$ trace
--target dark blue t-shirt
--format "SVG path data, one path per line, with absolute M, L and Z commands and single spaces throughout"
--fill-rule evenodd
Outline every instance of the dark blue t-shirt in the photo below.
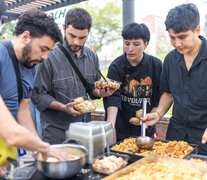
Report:
M 16 119 L 19 105 L 18 104 L 18 94 L 16 76 L 12 61 L 6 48 L 3 44 L 0 43 L 0 93 L 5 103 L 12 114 Z M 32 92 L 35 69 L 29 69 L 27 68 L 19 62 L 18 63 L 18 64 L 21 76 L 23 92 L 23 98 L 31 98 L 31 94 Z M 7 42 L 13 47 L 11 41 Z

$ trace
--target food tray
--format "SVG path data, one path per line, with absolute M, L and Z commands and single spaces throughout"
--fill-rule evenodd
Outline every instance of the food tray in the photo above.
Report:
M 128 152 L 130 153 L 126 152 L 123 152 L 119 151 L 111 150 L 112 152 L 116 152 L 124 154 L 129 155 L 130 159 L 131 160 L 133 161 L 138 160 L 146 156 L 142 155 L 138 154 L 138 152 L 134 153 L 136 152 Z M 197 154 L 198 152 L 198 145 L 194 144 L 188 144 L 193 147 L 193 150 L 185 156 L 184 155 L 183 159 L 192 154 Z M 155 139 L 155 141 L 160 141 L 166 143 L 170 141 L 168 140 L 163 140 Z M 117 143 L 118 145 L 124 141 L 123 139 L 122 141 L 120 141 Z M 132 138 L 136 138 L 134 137 L 129 137 Z M 111 145 L 110 149 L 112 147 Z
M 117 178 L 121 178 L 122 176 L 127 175 L 130 173 L 132 173 L 142 166 L 151 163 L 157 163 L 163 164 L 163 162 L 166 162 L 173 165 L 175 168 L 175 166 L 178 167 L 182 166 L 183 167 L 187 170 L 195 171 L 195 170 L 197 171 L 206 177 L 207 177 L 207 165 L 203 165 L 203 163 L 199 163 L 186 160 L 182 159 L 173 158 L 159 155 L 155 154 L 150 154 L 149 156 L 145 157 L 138 161 L 130 165 L 103 179 L 104 180 L 113 180 Z M 166 179 L 165 175 L 164 178 L 165 179 Z M 178 170 L 180 169 L 179 167 Z M 169 169 L 171 169 L 170 167 Z M 172 177 L 172 174 L 171 175 Z
M 192 158 L 201 160 L 206 161 L 207 164 L 207 156 L 202 155 L 198 154 L 188 154 L 187 157 L 186 155 L 184 159 L 190 160 Z
M 124 162 L 123 167 L 120 167 L 118 170 L 108 173 L 108 175 L 113 173 L 125 167 L 126 166 L 127 166 L 129 158 L 129 156 L 127 155 L 122 154 L 113 152 L 110 152 L 110 156 L 115 156 L 119 158 L 120 156 L 122 158 Z M 95 162 L 96 160 L 100 160 L 104 158 L 105 157 L 107 157 L 107 153 L 105 153 L 101 155 L 96 157 L 97 158 L 93 161 Z M 104 174 L 107 175 L 107 173 L 101 172 L 99 172 L 93 169 L 96 173 Z M 107 167 L 106 169 L 108 169 Z

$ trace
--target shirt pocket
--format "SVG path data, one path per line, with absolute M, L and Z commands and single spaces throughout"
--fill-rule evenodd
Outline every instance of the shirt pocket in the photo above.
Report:
M 197 86 L 196 93 L 191 95 L 194 96 L 196 105 L 205 106 L 207 106 L 207 83 L 203 84 L 200 84 Z
M 68 78 L 56 80 L 53 81 L 52 86 L 53 87 L 52 91 L 55 93 L 56 99 L 62 102 L 67 102 L 65 103 L 73 101 L 73 90 L 71 89 L 75 89 L 74 81 L 72 77 L 70 78 Z M 71 99 L 68 99 L 62 95 L 61 94 L 61 93 L 70 98 Z

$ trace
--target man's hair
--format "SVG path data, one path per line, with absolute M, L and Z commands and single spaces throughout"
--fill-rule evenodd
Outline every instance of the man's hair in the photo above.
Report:
M 67 26 L 71 25 L 76 29 L 82 30 L 85 29 L 91 30 L 90 29 L 92 25 L 92 18 L 91 16 L 85 9 L 81 8 L 73 8 L 75 9 L 71 9 L 67 12 L 65 20 L 65 27 L 69 27 Z
M 62 36 L 61 32 L 59 28 L 52 17 L 47 16 L 43 11 L 37 10 L 30 10 L 32 11 L 28 11 L 19 16 L 17 24 L 15 30 L 15 35 L 17 36 L 21 34 L 25 31 L 29 31 L 32 38 L 40 38 L 44 36 L 45 35 L 49 36 L 53 40 L 56 42 L 62 42 Z
M 126 40 L 136 39 L 140 39 L 140 38 L 145 42 L 143 43 L 148 42 L 149 42 L 150 38 L 150 32 L 147 26 L 144 24 L 131 23 L 127 25 L 126 25 L 123 30 L 122 33 L 122 37 Z
M 196 5 L 192 3 L 188 3 L 190 4 L 184 4 L 177 6 L 169 11 L 165 22 L 166 30 L 172 29 L 175 33 L 184 32 L 189 30 L 194 31 L 197 26 L 199 25 L 200 21 L 200 17 L 198 9 Z

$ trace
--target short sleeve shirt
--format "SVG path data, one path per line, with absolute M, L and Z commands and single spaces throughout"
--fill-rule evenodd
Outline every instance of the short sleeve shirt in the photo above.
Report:
M 18 96 L 17 83 L 15 71 L 13 66 L 12 61 L 6 48 L 3 44 L 0 43 L 0 55 L 1 53 L 0 60 L 0 93 L 4 101 L 8 108 L 11 112 L 14 117 L 16 118 L 18 110 L 19 105 L 18 100 Z M 33 80 L 35 71 L 33 67 L 33 69 L 29 69 L 27 68 L 19 62 L 18 63 L 22 83 L 23 93 L 23 98 L 31 98 L 32 91 L 33 85 Z M 9 45 L 13 47 L 11 41 L 8 41 Z

